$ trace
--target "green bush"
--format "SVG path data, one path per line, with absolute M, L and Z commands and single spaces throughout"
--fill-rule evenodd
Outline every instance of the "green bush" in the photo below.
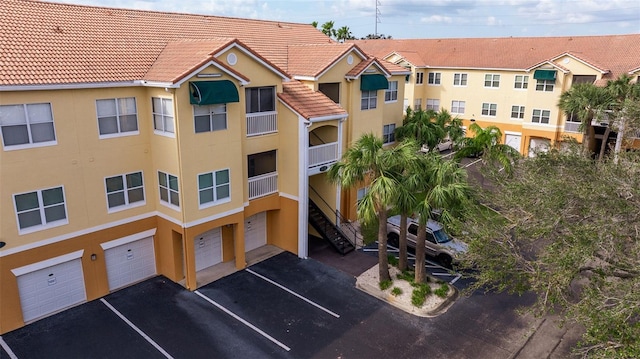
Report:
M 378 240 L 378 221 L 377 219 L 369 223 L 362 223 L 360 228 L 363 239 L 364 244 L 367 245 L 373 243 Z
M 404 280 L 412 284 L 415 277 L 415 273 L 412 271 L 406 271 L 406 270 L 396 276 L 398 277 L 396 278 Z
M 431 294 L 431 287 L 426 283 L 421 283 L 413 285 L 415 289 L 414 289 L 412 293 L 412 304 L 417 307 L 421 307 L 424 303 L 426 299 L 427 296 Z
M 381 290 L 385 290 L 391 287 L 392 283 L 392 281 L 390 280 L 384 280 L 379 283 L 379 286 Z
M 401 295 L 402 293 L 402 289 L 398 287 L 394 287 L 391 292 L 392 295 L 397 296 Z
M 389 255 L 387 256 L 389 264 L 393 266 L 397 267 L 399 262 L 398 258 L 393 255 Z
M 433 293 L 439 297 L 444 298 L 446 297 L 449 291 L 449 287 L 446 283 L 442 283 L 440 287 L 433 291 Z

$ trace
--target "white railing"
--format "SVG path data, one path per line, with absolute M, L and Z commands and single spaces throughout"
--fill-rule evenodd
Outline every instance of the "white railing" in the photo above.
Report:
M 278 172 L 273 172 L 265 174 L 258 176 L 248 178 L 248 184 L 249 200 L 275 193 L 278 191 Z
M 334 163 L 338 160 L 338 143 L 336 142 L 309 147 L 308 154 L 309 152 L 309 168 L 311 168 L 323 165 L 328 165 Z
M 564 130 L 567 132 L 582 132 L 579 130 L 581 123 L 579 122 L 572 122 L 566 121 L 568 122 L 565 122 Z
M 259 113 L 250 113 L 246 114 L 247 136 L 256 136 L 271 133 L 277 132 L 277 112 L 261 112 Z

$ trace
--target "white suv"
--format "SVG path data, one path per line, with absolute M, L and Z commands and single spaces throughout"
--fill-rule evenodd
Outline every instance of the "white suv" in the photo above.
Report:
M 426 230 L 427 232 L 425 244 L 426 253 L 431 256 L 436 258 L 443 266 L 448 267 L 459 259 L 459 254 L 463 253 L 467 251 L 467 244 L 448 235 L 444 230 L 441 224 L 429 218 Z M 387 232 L 388 244 L 395 247 L 399 246 L 400 224 L 401 217 L 399 215 L 388 218 L 387 225 Z M 407 243 L 409 247 L 415 248 L 419 223 L 414 219 L 408 217 L 407 222 Z

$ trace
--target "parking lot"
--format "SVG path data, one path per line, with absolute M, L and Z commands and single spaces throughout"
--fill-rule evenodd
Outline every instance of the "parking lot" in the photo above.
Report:
M 283 253 L 191 292 L 161 276 L 150 279 L 106 296 L 32 323 L 2 336 L 2 358 L 312 358 L 372 358 L 391 357 L 414 358 L 509 358 L 526 339 L 522 334 L 531 324 L 511 311 L 523 300 L 504 295 L 479 296 L 471 300 L 462 297 L 447 313 L 435 318 L 414 317 L 356 289 L 354 277 L 312 259 L 303 260 L 290 253 Z

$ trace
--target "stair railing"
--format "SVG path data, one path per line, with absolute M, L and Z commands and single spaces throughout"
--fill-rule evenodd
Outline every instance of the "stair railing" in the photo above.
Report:
M 343 228 L 347 229 L 349 233 L 353 235 L 353 238 L 349 235 L 346 236 L 348 241 L 357 249 L 357 242 L 358 230 L 352 225 L 351 221 L 347 218 L 337 209 L 334 210 L 311 185 L 309 187 L 316 196 L 327 209 L 335 215 L 335 224 L 338 228 L 344 232 Z M 318 209 L 324 213 L 326 213 L 319 208 L 317 202 L 315 202 Z

